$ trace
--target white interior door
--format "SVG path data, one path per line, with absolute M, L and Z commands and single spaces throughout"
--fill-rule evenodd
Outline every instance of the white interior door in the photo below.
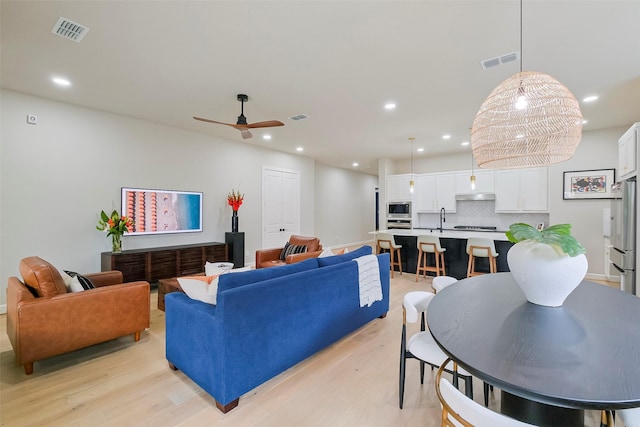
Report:
M 282 247 L 292 234 L 298 234 L 300 225 L 300 208 L 299 204 L 300 194 L 299 173 L 265 168 L 263 172 L 263 227 L 262 248 Z

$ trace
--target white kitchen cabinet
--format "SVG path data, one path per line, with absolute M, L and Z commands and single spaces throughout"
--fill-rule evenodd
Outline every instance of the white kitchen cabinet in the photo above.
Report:
M 414 212 L 439 212 L 443 206 L 447 212 L 455 212 L 456 208 L 455 194 L 456 194 L 456 173 L 446 173 L 444 174 L 430 174 L 416 175 L 415 183 L 414 202 L 413 206 Z
M 496 196 L 495 207 L 495 212 L 548 212 L 548 172 L 547 168 L 529 168 L 531 169 L 509 170 L 501 170 L 495 172 L 495 192 Z
M 634 126 L 619 139 L 619 149 L 618 153 L 619 157 L 618 171 L 619 175 L 618 180 L 628 179 L 637 175 L 637 141 L 636 132 L 639 132 L 638 127 Z
M 410 191 L 410 186 L 411 174 L 403 174 L 399 175 L 390 175 L 386 177 L 386 197 L 387 201 L 412 201 L 412 195 Z M 414 182 L 415 180 L 415 173 L 414 175 Z
M 456 194 L 483 193 L 495 193 L 495 172 L 492 170 L 474 170 L 474 174 L 476 177 L 476 189 L 472 191 L 470 184 L 471 171 L 456 172 Z

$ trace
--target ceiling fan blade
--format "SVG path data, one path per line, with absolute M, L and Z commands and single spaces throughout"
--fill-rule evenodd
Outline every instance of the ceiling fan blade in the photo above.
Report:
M 247 129 L 240 129 L 243 139 L 248 139 L 252 138 L 252 136 L 251 132 Z
M 258 128 L 273 127 L 284 126 L 284 123 L 281 122 L 276 120 L 271 120 L 269 121 L 265 121 L 253 123 L 246 125 L 247 128 Z
M 193 116 L 193 119 L 205 122 L 217 124 L 228 125 L 226 126 L 236 127 L 236 125 L 234 124 L 227 123 L 199 117 Z

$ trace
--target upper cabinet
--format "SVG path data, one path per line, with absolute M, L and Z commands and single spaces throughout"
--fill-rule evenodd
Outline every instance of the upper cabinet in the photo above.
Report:
M 470 183 L 471 171 L 456 172 L 456 193 L 460 194 L 477 193 L 495 193 L 495 174 L 493 170 L 474 170 L 473 174 L 476 176 L 476 189 L 472 191 Z
M 618 171 L 619 175 L 618 179 L 621 180 L 636 176 L 637 172 L 637 133 L 640 132 L 640 127 L 637 125 L 633 125 L 619 140 L 619 158 Z
M 416 175 L 415 184 L 414 201 L 413 206 L 414 212 L 438 212 L 444 207 L 446 211 L 455 212 L 456 208 L 455 194 L 456 194 L 456 173 L 445 173 L 443 174 L 434 174 Z
M 511 170 L 500 170 L 495 172 L 495 192 L 496 196 L 495 209 L 496 212 L 548 212 L 548 172 L 547 168 L 529 168 L 531 169 Z
M 386 177 L 386 197 L 387 201 L 412 201 L 412 195 L 410 191 L 410 186 L 411 174 L 403 174 L 401 175 L 390 175 Z M 414 175 L 414 183 L 415 179 L 416 175 Z

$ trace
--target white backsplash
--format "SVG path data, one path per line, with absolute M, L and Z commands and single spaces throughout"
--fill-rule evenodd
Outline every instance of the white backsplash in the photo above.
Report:
M 446 221 L 443 225 L 444 228 L 452 228 L 457 225 L 476 226 L 495 226 L 499 230 L 506 231 L 512 223 L 519 222 L 523 222 L 535 226 L 542 221 L 546 228 L 549 224 L 549 214 L 545 213 L 495 213 L 495 201 L 456 201 L 456 212 L 445 212 Z M 418 221 L 412 225 L 415 228 L 433 228 L 439 226 L 439 213 L 421 213 L 417 215 Z

